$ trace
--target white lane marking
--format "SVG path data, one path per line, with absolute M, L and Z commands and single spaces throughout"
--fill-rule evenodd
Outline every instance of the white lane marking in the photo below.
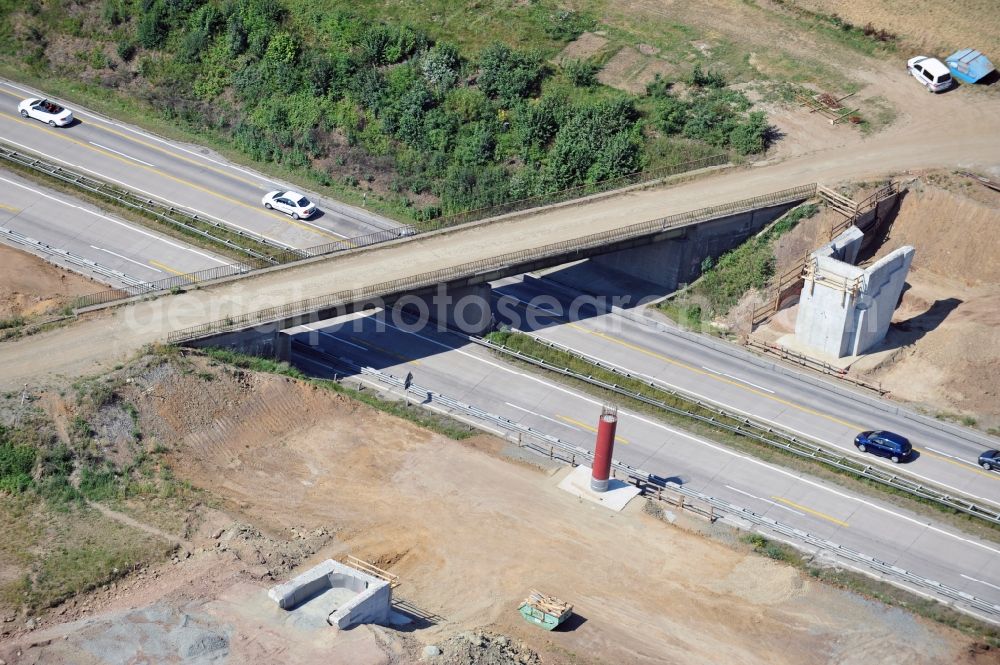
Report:
M 742 460 L 835 496 L 867 506 L 873 509 L 952 539 L 967 543 L 1000 556 L 1000 550 L 927 523 L 825 485 L 817 481 L 813 481 L 792 472 L 699 438 L 685 432 L 646 418 L 641 415 L 620 409 L 619 413 L 635 419 L 726 455 Z M 402 330 L 387 321 L 383 324 L 407 334 L 410 334 L 436 345 L 473 359 L 514 375 L 520 376 L 581 400 L 593 405 L 604 405 L 601 401 L 592 399 L 568 389 L 551 383 L 529 374 L 512 369 L 412 331 Z
M 566 423 L 549 417 L 530 410 L 508 402 L 505 402 L 506 405 L 533 415 L 570 429 L 577 431 L 583 431 L 578 428 Z
M 111 148 L 95 142 L 89 141 L 90 144 L 107 151 L 118 155 L 150 167 L 155 167 L 155 165 L 148 162 L 144 161 L 122 152 L 120 152 Z
M 102 179 L 119 184 L 132 191 L 141 193 L 172 206 L 192 211 L 207 218 L 214 220 L 224 225 L 239 229 L 253 236 L 263 237 L 270 241 L 287 249 L 295 249 L 294 246 L 262 233 L 223 219 L 199 209 L 172 201 L 166 198 L 139 188 L 133 185 L 111 177 L 105 174 L 51 155 L 46 155 L 47 158 L 57 161 L 77 169 L 88 172 Z M 29 151 L 35 151 L 32 147 L 24 145 L 6 137 L 0 137 L 5 141 Z
M 164 272 L 145 263 L 140 262 L 127 257 L 107 249 L 91 245 L 89 246 L 96 250 L 108 253 L 114 256 L 158 273 Z
M 181 147 L 161 138 L 130 126 L 90 112 L 86 110 L 76 109 L 73 114 L 82 117 L 90 117 L 106 123 L 129 131 L 133 133 L 155 141 L 180 151 L 193 155 L 210 162 L 250 175 L 259 180 L 272 183 L 276 182 L 252 171 L 218 160 L 213 159 L 197 152 Z M 22 87 L 8 81 L 3 82 L 9 86 L 32 95 L 44 96 L 37 91 Z
M 453 419 L 461 421 L 480 429 L 482 429 L 492 433 L 503 439 L 508 440 L 508 432 L 494 428 L 484 424 L 480 421 L 469 418 L 444 408 L 438 407 L 431 402 L 421 402 L 419 406 L 436 411 Z M 368 384 L 378 391 L 386 391 L 391 393 L 400 394 L 399 392 L 377 382 L 361 377 L 357 377 L 358 381 Z M 334 367 L 311 358 L 304 358 L 305 361 L 324 367 L 336 374 L 338 370 Z M 404 392 L 403 397 L 411 401 L 409 397 Z
M 988 582 L 971 577 L 961 573 L 961 577 L 971 581 L 983 584 L 997 590 L 1000 590 L 1000 586 L 995 585 Z
M 346 344 L 366 352 L 370 352 L 370 349 L 360 345 L 351 342 L 321 330 L 303 324 L 300 327 L 308 331 L 317 333 L 330 338 L 338 342 Z
M 702 366 L 702 368 L 712 373 L 729 378 L 736 381 L 749 385 L 753 387 L 771 394 L 775 394 L 775 391 L 751 382 L 736 376 L 723 372 L 715 370 L 706 366 Z
M 733 491 L 751 498 L 777 507 L 804 517 L 806 514 L 777 502 L 776 502 L 760 497 L 754 495 L 729 485 L 725 485 L 725 487 Z
M 179 244 L 154 234 L 107 216 L 95 212 L 81 206 L 76 205 L 10 180 L 0 177 L 0 181 L 6 182 L 36 195 L 93 216 L 113 223 L 155 240 L 159 241 L 176 248 L 194 253 L 222 265 L 228 265 L 227 263 L 209 254 L 202 252 L 191 247 Z
M 845 452 L 852 457 L 865 460 L 869 463 L 889 469 L 894 468 L 895 465 L 881 458 L 859 453 L 851 446 L 827 440 L 818 435 L 795 429 L 784 423 L 773 420 L 736 406 L 730 405 L 692 390 L 607 360 L 601 360 L 605 364 L 656 383 L 664 387 L 682 392 L 724 409 L 730 410 L 772 425 L 789 433 L 796 434 Z M 967 497 L 995 505 L 1000 505 L 997 500 L 980 496 L 941 481 L 906 469 L 907 475 L 926 481 L 946 489 L 952 490 Z M 561 342 L 547 338 L 537 333 L 518 331 L 529 336 L 556 343 L 569 350 L 588 357 L 593 357 L 593 355 Z
M 940 451 L 929 446 L 924 446 L 925 449 L 931 452 L 942 456 L 947 457 L 960 462 L 979 468 L 979 464 L 970 461 L 963 458 Z

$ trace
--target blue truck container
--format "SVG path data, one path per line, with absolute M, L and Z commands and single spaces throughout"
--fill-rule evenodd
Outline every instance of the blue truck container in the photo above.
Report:
M 968 48 L 957 51 L 945 59 L 945 63 L 955 78 L 966 83 L 975 83 L 994 71 L 994 66 L 985 55 L 975 49 Z

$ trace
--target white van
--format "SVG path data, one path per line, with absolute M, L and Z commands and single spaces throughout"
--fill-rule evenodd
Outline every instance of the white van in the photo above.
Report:
M 953 80 L 949 70 L 939 59 L 922 56 L 917 56 L 907 61 L 907 70 L 932 93 L 946 90 L 951 87 Z

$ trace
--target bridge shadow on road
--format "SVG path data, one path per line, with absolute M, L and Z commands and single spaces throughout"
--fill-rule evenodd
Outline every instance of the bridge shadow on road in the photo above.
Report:
M 365 315 L 312 324 L 294 331 L 296 353 L 311 348 L 313 353 L 299 359 L 307 362 L 295 362 L 303 371 L 347 377 L 357 373 L 357 367 L 367 367 L 403 377 L 409 372 L 420 374 L 419 364 L 433 357 L 459 349 L 479 349 L 468 336 L 445 328 L 436 321 L 422 321 L 411 310 L 392 309 Z M 500 281 L 492 290 L 493 329 L 514 329 L 525 332 L 538 332 L 606 315 L 612 306 L 629 309 L 642 306 L 663 296 L 662 288 L 602 268 L 599 276 L 584 262 L 559 269 L 543 278 L 526 275 L 521 279 Z M 320 365 L 337 366 L 329 372 L 315 372 Z

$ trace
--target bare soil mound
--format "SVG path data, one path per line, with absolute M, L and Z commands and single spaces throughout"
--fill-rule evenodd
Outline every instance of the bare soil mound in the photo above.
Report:
M 1000 264 L 995 239 L 1000 226 L 1000 208 L 988 202 L 992 192 L 955 176 L 932 174 L 913 184 L 904 198 L 888 237 L 871 260 L 875 260 L 902 246 L 911 244 L 916 250 L 907 285 L 889 332 L 879 350 L 853 365 L 852 371 L 882 384 L 895 398 L 917 403 L 934 414 L 966 418 L 986 428 L 1000 426 L 1000 392 L 996 379 L 1000 374 L 1000 336 L 995 333 L 1000 322 Z
M 891 229 L 889 236 L 876 255 L 876 260 L 902 246 L 911 245 L 917 249 L 912 268 L 916 272 L 928 271 L 972 285 L 988 283 L 1000 284 L 997 235 L 1000 230 L 1000 207 L 971 199 L 957 186 L 955 191 L 917 181 L 904 196 L 897 218 Z
M 31 254 L 0 244 L 0 319 L 19 317 L 27 318 L 59 310 L 71 302 L 75 297 L 95 292 L 107 287 L 71 272 L 59 268 Z

